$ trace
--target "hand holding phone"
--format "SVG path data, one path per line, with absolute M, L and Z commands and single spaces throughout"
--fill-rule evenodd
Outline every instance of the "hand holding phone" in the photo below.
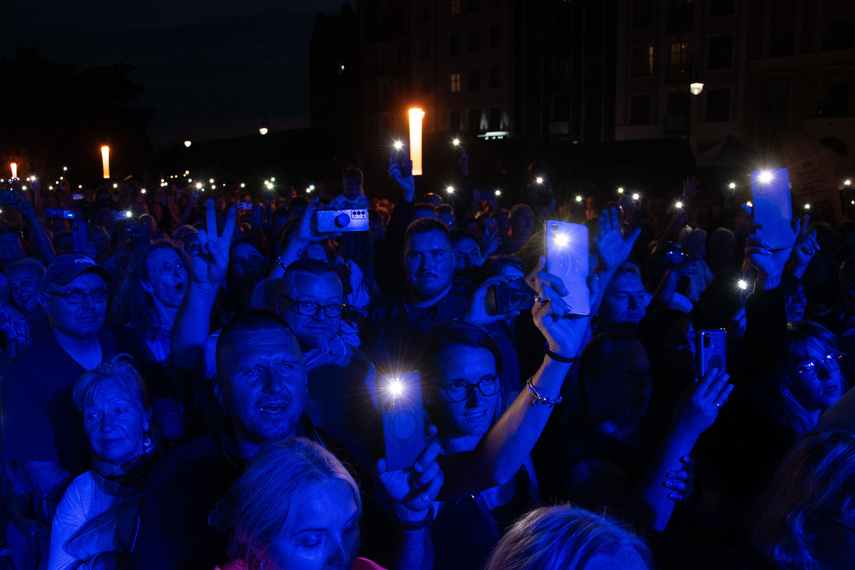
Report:
M 561 278 L 568 293 L 562 297 L 568 306 L 571 314 L 585 316 L 590 315 L 590 293 L 587 283 L 587 278 L 589 274 L 588 245 L 588 229 L 585 225 L 549 220 L 544 223 L 545 227 L 547 259 L 547 271 Z
M 386 467 L 391 471 L 399 469 L 411 468 L 421 453 L 425 450 L 427 443 L 425 432 L 425 417 L 419 372 L 414 371 L 399 375 L 378 378 L 378 395 L 384 435 Z
M 768 249 L 772 251 L 791 248 L 795 238 L 792 228 L 793 220 L 788 170 L 784 167 L 770 170 L 755 171 L 751 173 L 753 213 L 755 224 L 755 233 L 760 240 L 769 245 Z
M 697 331 L 696 336 L 696 354 L 698 373 L 699 378 L 713 368 L 717 368 L 719 376 L 726 373 L 727 369 L 726 364 L 726 349 L 727 333 L 725 329 L 707 329 Z

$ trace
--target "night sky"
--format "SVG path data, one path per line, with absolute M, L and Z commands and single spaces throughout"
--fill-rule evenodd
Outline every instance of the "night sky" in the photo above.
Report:
M 150 0 L 138 3 L 124 3 L 111 0 L 88 0 L 84 2 L 43 2 L 32 0 L 20 2 L 0 2 L 0 58 L 12 58 L 19 46 L 39 47 L 45 58 L 83 68 L 129 63 L 137 68 L 131 78 L 146 88 L 138 104 L 155 110 L 155 118 L 147 131 L 159 149 L 189 138 L 200 141 L 257 133 L 265 119 L 271 131 L 309 126 L 308 44 L 318 12 L 337 16 L 344 2 L 355 6 L 355 0 L 254 0 L 243 2 L 212 0 Z M 9 78 L 2 78 L 3 89 L 14 84 Z

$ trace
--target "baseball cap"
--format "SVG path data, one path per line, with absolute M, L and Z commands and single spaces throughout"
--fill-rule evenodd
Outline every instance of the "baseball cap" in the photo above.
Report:
M 95 273 L 103 278 L 105 282 L 113 282 L 113 275 L 109 270 L 98 264 L 92 259 L 83 254 L 77 253 L 71 253 L 58 256 L 50 263 L 42 280 L 42 287 L 44 288 L 51 283 L 55 283 L 63 285 L 68 283 L 81 274 L 87 272 Z

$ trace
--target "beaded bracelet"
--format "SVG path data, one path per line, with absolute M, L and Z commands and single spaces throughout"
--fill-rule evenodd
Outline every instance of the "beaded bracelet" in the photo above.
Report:
M 528 391 L 536 398 L 530 403 L 534 407 L 545 405 L 551 407 L 561 403 L 564 398 L 560 395 L 555 398 L 550 398 L 539 394 L 533 385 L 530 377 L 526 384 Z

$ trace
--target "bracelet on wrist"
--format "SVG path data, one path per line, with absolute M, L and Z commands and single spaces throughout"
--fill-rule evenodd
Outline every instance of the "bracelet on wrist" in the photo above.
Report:
M 550 407 L 553 407 L 563 401 L 563 397 L 560 395 L 555 398 L 551 398 L 541 395 L 535 388 L 532 383 L 531 379 L 530 377 L 526 384 L 528 390 L 534 398 L 531 403 L 532 408 L 543 405 Z
M 579 359 L 577 356 L 569 357 L 557 354 L 553 352 L 547 348 L 545 354 L 555 361 L 563 363 L 572 363 Z
M 287 270 L 287 266 L 286 265 L 282 259 L 280 255 L 275 258 L 275 263 L 279 265 L 283 270 Z
M 421 521 L 404 521 L 398 520 L 399 527 L 406 531 L 416 531 L 421 530 L 434 521 L 435 512 L 432 503 L 429 508 L 427 517 Z

